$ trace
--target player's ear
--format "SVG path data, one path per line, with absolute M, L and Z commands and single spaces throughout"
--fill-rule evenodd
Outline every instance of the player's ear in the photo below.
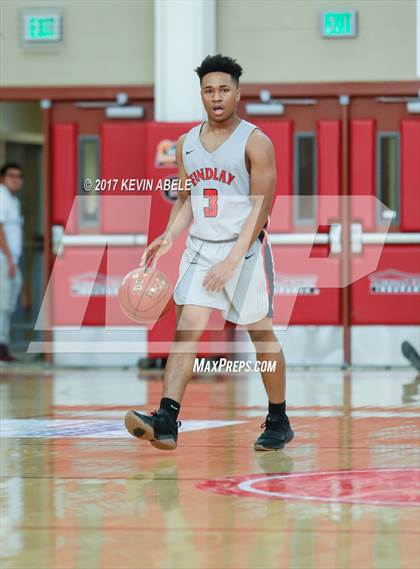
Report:
M 237 88 L 236 97 L 236 102 L 239 102 L 240 101 L 241 95 L 240 87 Z

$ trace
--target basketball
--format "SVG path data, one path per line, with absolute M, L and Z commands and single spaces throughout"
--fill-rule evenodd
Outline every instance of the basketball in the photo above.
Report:
M 119 289 L 118 296 L 120 307 L 125 315 L 136 322 L 142 324 L 149 324 L 154 323 L 157 319 L 165 314 L 173 306 L 173 287 L 167 276 L 159 270 L 153 269 L 136 268 L 128 273 L 123 279 Z

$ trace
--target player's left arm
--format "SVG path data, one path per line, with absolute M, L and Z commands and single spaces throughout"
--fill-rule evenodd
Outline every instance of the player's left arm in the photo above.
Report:
M 250 174 L 250 194 L 252 206 L 251 212 L 245 221 L 237 241 L 224 261 L 218 263 L 207 273 L 202 285 L 209 291 L 221 291 L 223 287 L 232 277 L 236 267 L 248 250 L 250 246 L 258 237 L 268 218 L 275 192 L 276 174 L 274 150 L 270 139 L 259 130 L 255 130 L 250 136 L 246 148 L 246 156 L 249 164 Z
M 228 257 L 233 263 L 237 264 L 246 253 L 253 242 L 257 239 L 267 220 L 271 209 L 275 193 L 276 177 L 275 157 L 272 143 L 268 137 L 259 130 L 255 130 L 249 138 L 246 148 L 246 155 L 249 161 L 250 175 L 250 192 L 252 205 L 252 209 L 242 228 L 241 232 Z

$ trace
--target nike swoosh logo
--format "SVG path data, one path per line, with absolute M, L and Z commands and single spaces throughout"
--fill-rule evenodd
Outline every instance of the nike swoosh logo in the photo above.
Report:
M 255 253 L 254 253 L 252 254 L 251 254 L 247 256 L 245 256 L 245 259 L 249 259 L 251 257 L 255 255 Z
M 186 155 L 187 155 L 193 152 L 195 150 L 193 149 L 194 150 L 186 151 Z

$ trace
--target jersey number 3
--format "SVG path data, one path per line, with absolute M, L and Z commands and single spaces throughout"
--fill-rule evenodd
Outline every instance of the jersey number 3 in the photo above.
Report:
M 214 189 L 204 189 L 203 192 L 204 197 L 209 199 L 209 203 L 207 207 L 204 207 L 204 217 L 216 217 L 218 213 L 218 190 Z

